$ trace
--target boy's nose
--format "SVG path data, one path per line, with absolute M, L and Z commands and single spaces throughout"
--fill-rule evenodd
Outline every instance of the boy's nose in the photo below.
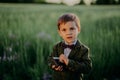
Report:
M 67 32 L 68 35 L 72 34 L 72 33 L 69 29 Z

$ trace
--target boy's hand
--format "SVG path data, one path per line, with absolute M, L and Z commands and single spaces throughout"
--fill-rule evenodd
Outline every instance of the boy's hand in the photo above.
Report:
M 52 65 L 52 69 L 56 70 L 57 71 L 62 71 L 63 69 L 63 67 L 62 66 L 58 66 Z
M 64 64 L 68 65 L 69 59 L 63 54 L 62 53 L 59 57 L 59 61 L 62 63 L 66 63 Z

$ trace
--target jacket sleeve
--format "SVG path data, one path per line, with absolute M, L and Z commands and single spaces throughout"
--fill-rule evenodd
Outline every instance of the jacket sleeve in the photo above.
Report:
M 56 52 L 57 54 L 56 50 L 57 52 L 56 47 L 57 46 L 54 46 L 53 51 L 48 57 L 48 65 L 51 69 L 52 67 L 52 65 L 56 65 L 55 61 L 54 61 L 53 57 L 57 56 Z
M 89 73 L 92 67 L 92 65 L 89 55 L 89 49 L 84 47 L 79 51 L 80 56 L 79 54 L 77 57 L 78 57 L 78 60 L 69 59 L 69 61 L 68 65 L 67 65 L 69 70 L 81 73 L 85 73 L 83 74 L 88 73 Z

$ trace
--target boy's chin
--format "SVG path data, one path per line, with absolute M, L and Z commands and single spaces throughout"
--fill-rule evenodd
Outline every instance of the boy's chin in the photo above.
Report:
M 68 44 L 72 44 L 74 41 L 67 41 Z

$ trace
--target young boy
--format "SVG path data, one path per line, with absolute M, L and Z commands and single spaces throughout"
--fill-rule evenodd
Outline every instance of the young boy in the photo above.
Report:
M 78 39 L 77 38 L 78 34 L 79 34 L 81 29 L 80 27 L 80 23 L 79 18 L 74 14 L 70 13 L 62 15 L 58 20 L 58 24 L 57 22 L 58 28 L 58 32 L 61 37 L 62 37 L 63 41 L 62 41 L 58 43 L 54 46 L 53 51 L 50 57 L 49 58 L 49 65 L 51 69 L 52 67 L 53 71 L 53 77 L 52 75 L 53 80 L 82 80 L 82 74 L 90 72 L 92 66 L 91 65 L 91 61 L 89 57 L 89 50 L 84 44 L 80 43 Z

